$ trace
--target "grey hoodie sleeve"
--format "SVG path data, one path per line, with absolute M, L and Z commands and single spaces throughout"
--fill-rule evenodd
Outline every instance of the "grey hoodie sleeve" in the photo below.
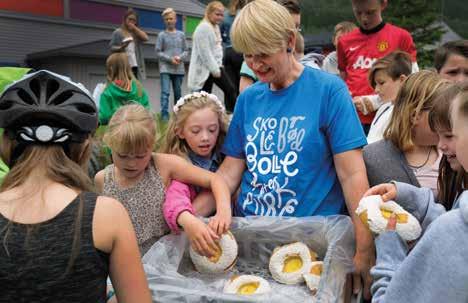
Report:
M 395 199 L 395 202 L 402 206 L 406 210 L 412 214 L 421 224 L 422 229 L 425 230 L 429 225 L 429 224 L 446 211 L 442 204 L 436 203 L 432 190 L 428 188 L 419 188 L 412 185 L 400 182 L 393 182 L 397 189 L 397 195 Z
M 405 258 L 408 252 L 408 246 L 395 231 L 388 231 L 381 234 L 375 241 L 377 258 L 376 260 L 376 264 L 371 270 L 371 274 L 374 280 L 371 288 L 372 298 L 372 302 L 386 302 L 384 301 L 386 291 L 395 273 Z

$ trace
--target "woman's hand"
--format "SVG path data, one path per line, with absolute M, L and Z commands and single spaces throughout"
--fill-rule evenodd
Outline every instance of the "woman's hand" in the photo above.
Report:
M 217 249 L 215 241 L 219 240 L 218 235 L 207 225 L 199 219 L 192 215 L 191 214 L 191 218 L 184 223 L 183 227 L 185 231 L 193 249 L 198 253 L 203 256 L 210 257 L 214 255 Z
M 395 185 L 391 183 L 384 183 L 375 186 L 371 188 L 364 193 L 364 197 L 374 195 L 379 195 L 381 196 L 383 201 L 385 202 L 391 200 L 395 200 L 395 199 L 397 195 L 397 190 Z
M 215 216 L 213 216 L 210 220 L 208 225 L 211 229 L 213 231 L 218 235 L 221 236 L 221 235 L 229 230 L 232 218 L 231 212 L 229 211 L 217 211 Z

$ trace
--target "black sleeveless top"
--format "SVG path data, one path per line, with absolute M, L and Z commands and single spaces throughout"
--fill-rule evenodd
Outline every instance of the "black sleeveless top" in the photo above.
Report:
M 81 193 L 55 217 L 42 223 L 30 225 L 11 222 L 5 243 L 5 229 L 10 221 L 0 214 L 0 302 L 106 302 L 106 281 L 109 269 L 109 255 L 96 249 L 93 242 L 92 225 L 97 196 L 93 193 Z M 69 263 L 72 255 L 76 216 L 79 208 L 81 198 L 83 203 L 79 250 L 70 268 Z

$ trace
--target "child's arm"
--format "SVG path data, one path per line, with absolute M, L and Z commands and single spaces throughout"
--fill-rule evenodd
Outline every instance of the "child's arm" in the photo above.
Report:
M 214 241 L 220 239 L 207 225 L 195 216 L 195 213 L 191 203 L 196 194 L 194 190 L 188 185 L 176 180 L 173 180 L 168 188 L 167 187 L 165 201 L 163 208 L 164 217 L 171 230 L 177 234 L 180 232 L 179 225 L 183 228 L 194 250 L 200 254 L 209 257 L 213 254 L 216 249 Z
M 189 163 L 185 160 L 175 155 L 159 154 L 157 155 L 162 158 L 157 163 L 163 164 L 169 171 L 169 176 L 172 180 L 176 179 L 185 183 L 192 184 L 211 189 L 215 198 L 217 211 L 216 221 L 210 225 L 217 228 L 215 229 L 220 233 L 227 231 L 231 222 L 231 209 L 230 192 L 228 187 L 222 176 L 213 173 L 207 170 L 200 168 Z
M 96 189 L 98 193 L 102 193 L 104 188 L 105 170 L 101 170 L 96 174 L 94 178 L 94 182 Z
M 165 201 L 163 207 L 163 212 L 165 220 L 172 232 L 179 234 L 180 230 L 179 226 L 177 223 L 178 218 L 181 213 L 185 211 L 192 215 L 196 215 L 191 202 L 196 194 L 192 188 L 188 185 L 176 180 L 172 180 L 170 184 L 166 191 L 165 196 Z
M 143 268 L 134 230 L 128 214 L 125 208 L 116 200 L 108 197 L 98 196 L 93 220 L 93 237 L 96 248 L 110 254 L 109 272 L 116 294 L 119 303 L 132 302 L 151 302 L 151 296 Z
M 130 23 L 128 26 L 130 31 L 133 32 L 138 39 L 144 42 L 148 41 L 148 39 L 149 39 L 147 34 L 137 26 L 134 24 Z

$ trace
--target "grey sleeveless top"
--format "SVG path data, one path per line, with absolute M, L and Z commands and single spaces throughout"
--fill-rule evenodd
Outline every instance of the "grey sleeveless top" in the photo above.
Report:
M 158 170 L 155 167 L 152 160 L 144 172 L 144 176 L 135 186 L 123 189 L 119 188 L 115 178 L 115 169 L 113 164 L 106 167 L 105 172 L 103 195 L 112 197 L 123 203 L 129 214 L 134 227 L 141 255 L 144 255 L 153 244 L 170 231 L 164 219 L 163 212 L 163 205 L 165 198 L 165 190 L 163 182 Z
M 0 214 L 0 231 L 5 231 L 5 226 L 10 226 L 5 243 L 5 232 L 0 232 L 0 239 L 4 245 L 0 245 L 0 302 L 45 302 L 49 303 L 60 302 L 90 302 L 97 303 L 106 301 L 106 281 L 109 271 L 109 255 L 95 248 L 92 230 L 92 225 L 97 195 L 93 193 L 83 192 L 63 209 L 58 215 L 46 221 L 36 224 L 23 224 L 11 222 Z M 75 258 L 71 259 L 77 217 L 81 202 L 82 212 L 78 252 Z M 72 267 L 67 270 L 70 260 L 72 260 Z

